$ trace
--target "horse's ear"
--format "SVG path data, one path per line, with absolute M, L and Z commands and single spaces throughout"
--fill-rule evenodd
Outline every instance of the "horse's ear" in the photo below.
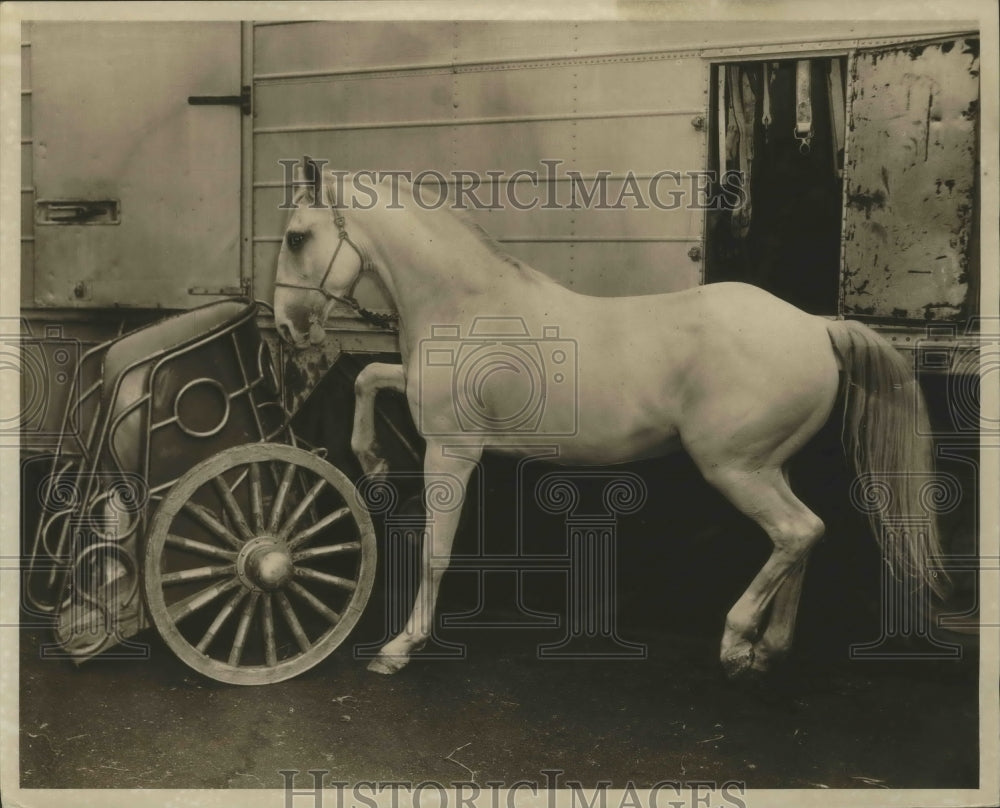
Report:
M 297 205 L 307 201 L 311 206 L 315 204 L 317 200 L 323 200 L 323 180 L 320 165 L 308 156 L 304 156 L 300 163 L 294 164 L 293 178 L 294 200 Z
M 305 181 L 312 184 L 313 201 L 319 203 L 324 199 L 322 170 L 319 165 L 308 156 L 303 156 L 303 164 L 305 168 L 304 175 Z

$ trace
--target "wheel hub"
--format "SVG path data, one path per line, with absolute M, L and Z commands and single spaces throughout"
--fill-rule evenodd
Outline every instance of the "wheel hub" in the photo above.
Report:
M 269 536 L 261 536 L 247 542 L 241 550 L 237 559 L 237 573 L 244 584 L 251 589 L 261 591 L 274 591 L 284 586 L 294 576 L 294 566 L 287 544 Z

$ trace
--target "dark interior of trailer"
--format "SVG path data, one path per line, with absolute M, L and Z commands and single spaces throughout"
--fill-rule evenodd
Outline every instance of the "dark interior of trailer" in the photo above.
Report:
M 719 64 L 712 67 L 711 117 L 709 138 L 710 168 L 722 182 L 715 189 L 720 204 L 708 212 L 706 224 L 706 281 L 741 281 L 758 285 L 813 314 L 837 314 L 840 255 L 846 57 L 808 59 L 802 69 L 795 60 Z M 795 132 L 799 117 L 812 125 L 809 138 Z M 731 204 L 739 195 L 750 204 Z M 797 115 L 802 99 L 809 101 Z

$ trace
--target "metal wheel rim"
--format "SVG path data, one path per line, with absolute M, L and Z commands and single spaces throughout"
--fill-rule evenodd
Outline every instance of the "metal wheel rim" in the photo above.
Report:
M 257 685 L 278 682 L 297 676 L 322 661 L 344 641 L 357 622 L 370 595 L 376 571 L 376 544 L 374 528 L 367 510 L 349 479 L 332 465 L 305 450 L 283 444 L 259 443 L 232 447 L 196 465 L 175 483 L 160 504 L 150 524 L 144 562 L 144 586 L 148 610 L 155 626 L 171 650 L 190 667 L 216 680 L 239 685 Z M 358 562 L 354 589 L 339 614 L 339 619 L 314 640 L 310 639 L 308 651 L 299 644 L 299 652 L 273 664 L 228 664 L 198 649 L 180 630 L 178 623 L 191 615 L 183 614 L 176 622 L 165 597 L 162 559 L 174 520 L 195 494 L 237 467 L 265 463 L 279 463 L 295 467 L 295 473 L 308 472 L 331 488 L 350 511 L 344 515 L 356 525 Z M 208 612 L 226 608 L 232 599 L 235 605 L 223 622 L 232 623 L 243 618 L 234 614 L 238 608 L 249 609 L 254 630 L 264 630 L 267 595 L 271 595 L 272 624 L 286 615 L 280 596 L 288 601 L 287 584 L 255 593 L 246 579 L 247 561 L 244 557 L 244 569 L 238 574 L 219 576 L 226 587 L 207 602 Z M 300 583 L 306 563 L 295 564 L 291 584 Z M 295 552 L 311 549 L 307 538 Z M 237 603 L 235 599 L 241 590 L 245 593 Z M 210 584 L 205 590 L 217 588 L 219 584 Z M 248 521 L 255 521 L 254 515 L 246 514 Z M 295 592 L 301 606 L 301 593 Z M 248 600 L 253 600 L 253 607 L 247 607 Z M 324 545 L 330 549 L 341 545 Z

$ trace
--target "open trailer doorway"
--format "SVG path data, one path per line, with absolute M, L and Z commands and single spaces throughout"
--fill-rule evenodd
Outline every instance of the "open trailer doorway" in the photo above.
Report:
M 725 197 L 737 204 L 709 211 L 706 222 L 706 281 L 744 281 L 762 287 L 812 314 L 836 315 L 839 281 L 844 145 L 846 55 L 812 59 L 723 63 L 713 65 L 710 169 L 727 182 Z

